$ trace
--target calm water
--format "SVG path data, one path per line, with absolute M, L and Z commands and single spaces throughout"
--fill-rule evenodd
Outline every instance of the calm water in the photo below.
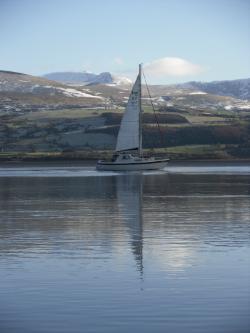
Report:
M 66 167 L 44 165 L 0 167 L 0 333 L 10 333 L 140 332 L 201 333 L 249 333 L 250 243 L 249 239 L 250 221 L 250 166 L 246 164 L 180 164 L 169 166 L 165 171 L 127 174 L 97 172 L 90 166 L 71 165 Z

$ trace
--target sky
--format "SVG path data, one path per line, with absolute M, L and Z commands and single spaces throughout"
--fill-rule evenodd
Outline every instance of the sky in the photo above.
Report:
M 10 70 L 35 75 L 61 71 L 90 71 L 96 73 L 108 71 L 116 75 L 127 76 L 133 79 L 138 69 L 138 64 L 142 63 L 149 82 L 153 84 L 163 84 L 185 82 L 194 80 L 199 81 L 228 80 L 250 77 L 250 0 L 88 0 L 0 0 L 0 70 Z

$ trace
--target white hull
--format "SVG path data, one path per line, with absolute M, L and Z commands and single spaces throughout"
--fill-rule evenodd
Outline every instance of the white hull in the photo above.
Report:
M 131 171 L 156 170 L 163 169 L 167 164 L 169 160 L 169 159 L 156 160 L 154 159 L 144 159 L 140 161 L 126 162 L 118 162 L 120 163 L 114 162 L 98 161 L 96 166 L 97 170 L 106 171 Z

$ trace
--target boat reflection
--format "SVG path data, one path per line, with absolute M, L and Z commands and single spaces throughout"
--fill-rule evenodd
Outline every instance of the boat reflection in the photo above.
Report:
M 142 172 L 137 174 L 128 174 L 116 177 L 116 184 L 118 205 L 119 213 L 130 235 L 130 246 L 136 262 L 137 267 L 142 277 L 143 273 L 143 220 L 142 207 L 143 185 L 143 176 Z

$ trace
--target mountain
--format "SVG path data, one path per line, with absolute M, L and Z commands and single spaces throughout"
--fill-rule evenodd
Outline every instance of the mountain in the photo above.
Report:
M 194 81 L 181 84 L 167 85 L 163 87 L 169 87 L 170 90 L 178 90 L 185 91 L 186 89 L 194 91 L 198 91 L 221 96 L 228 96 L 240 99 L 246 100 L 250 100 L 250 79 L 239 79 L 237 80 L 218 81 L 208 82 L 202 82 Z M 46 74 L 42 77 L 62 83 L 72 85 L 90 85 L 107 84 L 117 86 L 122 86 L 131 85 L 132 81 L 128 78 L 124 77 L 116 76 L 108 72 L 104 72 L 99 74 L 96 74 L 88 72 L 57 72 L 53 73 Z
M 6 71 L 0 71 L 0 111 L 5 111 L 12 112 L 18 111 L 22 112 L 40 109 L 58 108 L 64 106 L 79 107 L 102 106 L 105 102 L 105 98 L 89 91 L 90 90 L 83 87 L 70 87 L 61 83 L 43 78 L 16 72 Z
M 97 75 L 92 73 L 80 73 L 85 75 L 85 79 L 92 80 L 84 85 L 73 84 L 68 85 L 42 77 L 7 71 L 0 71 L 0 112 L 9 113 L 19 113 L 44 109 L 49 110 L 73 108 L 105 108 L 111 109 L 124 107 L 128 100 L 131 82 L 129 79 L 122 77 L 116 77 L 108 72 L 104 72 Z M 155 85 L 149 86 L 150 93 L 153 99 L 153 103 L 157 108 L 179 109 L 184 109 L 203 110 L 203 112 L 213 112 L 219 110 L 244 110 L 246 111 L 250 109 L 250 102 L 245 99 L 249 93 L 249 80 L 237 80 L 233 81 L 226 81 L 206 83 L 192 82 L 175 85 Z M 150 106 L 151 104 L 145 85 L 143 86 L 142 93 L 142 98 L 143 106 Z M 57 73 L 57 78 L 65 80 L 67 76 L 68 80 L 71 74 L 67 74 Z M 244 96 L 244 100 L 235 98 L 230 95 L 237 95 Z
M 0 92 L 8 92 L 25 93 L 29 93 L 40 96 L 58 96 L 75 97 L 88 98 L 101 99 L 101 97 L 89 94 L 88 89 L 80 88 L 69 88 L 69 86 L 53 81 L 38 77 L 21 73 L 12 72 L 8 71 L 0 71 Z
M 96 74 L 88 72 L 84 71 L 86 72 L 59 72 L 49 73 L 42 76 L 43 77 L 49 80 L 51 80 L 66 84 L 74 84 L 78 85 L 85 84 L 89 82 L 91 82 L 96 79 Z
M 230 80 L 224 81 L 202 82 L 188 82 L 183 84 L 177 85 L 177 87 L 193 89 L 199 90 L 205 92 L 212 94 L 224 96 L 230 96 L 236 98 L 242 99 L 246 99 L 250 100 L 250 80 L 249 78 L 247 79 Z
M 124 85 L 128 85 L 133 84 L 131 80 L 125 77 L 123 77 L 115 76 L 108 72 L 103 72 L 99 74 L 89 73 L 91 72 L 61 72 L 49 73 L 42 76 L 43 77 L 47 79 L 56 81 L 62 83 L 72 85 L 90 85 L 103 84 Z
M 92 80 L 88 82 L 88 85 L 103 84 L 109 84 L 113 83 L 113 79 L 112 75 L 108 72 L 102 72 L 104 73 L 99 73 L 101 74 L 94 76 L 96 77 L 92 79 Z

